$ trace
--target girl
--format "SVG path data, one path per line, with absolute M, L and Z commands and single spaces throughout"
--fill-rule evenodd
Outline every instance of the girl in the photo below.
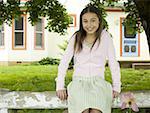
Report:
M 58 97 L 62 100 L 68 99 L 68 109 L 69 113 L 111 113 L 112 98 L 117 97 L 120 92 L 120 88 L 121 84 L 120 79 L 120 68 L 118 63 L 115 58 L 115 52 L 113 44 L 113 42 L 109 33 L 104 29 L 103 28 L 102 20 L 102 16 L 98 8 L 95 7 L 91 5 L 90 5 L 85 8 L 82 11 L 80 15 L 80 27 L 78 31 L 74 33 L 74 34 L 70 40 L 68 45 L 65 51 L 65 53 L 59 65 L 58 70 L 58 76 L 56 80 L 56 93 Z M 69 63 L 71 60 L 74 55 L 74 71 L 72 79 L 72 81 L 67 87 L 67 91 L 64 87 L 64 80 Z M 106 81 L 105 82 L 104 75 L 106 61 L 108 58 L 108 63 L 110 67 L 112 76 L 113 83 L 112 85 Z

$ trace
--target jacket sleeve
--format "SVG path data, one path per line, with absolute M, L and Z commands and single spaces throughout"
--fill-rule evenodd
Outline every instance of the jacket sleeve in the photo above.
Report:
M 68 43 L 67 47 L 62 58 L 61 59 L 60 63 L 58 67 L 58 72 L 56 80 L 55 78 L 56 84 L 56 92 L 58 90 L 62 90 L 66 88 L 64 88 L 65 82 L 65 76 L 70 62 L 73 56 L 74 50 L 74 46 L 75 36 L 71 37 L 71 38 Z
M 117 60 L 116 61 L 115 48 L 114 47 L 112 38 L 108 32 L 107 35 L 108 43 L 107 41 L 108 45 L 107 53 L 108 57 L 107 55 L 108 59 L 108 63 L 111 71 L 112 79 L 112 86 L 114 91 L 121 92 L 121 77 L 120 70 L 120 66 Z

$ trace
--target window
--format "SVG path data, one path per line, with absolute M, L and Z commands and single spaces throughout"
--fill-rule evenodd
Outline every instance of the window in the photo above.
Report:
M 25 20 L 26 22 L 25 16 L 20 16 L 22 17 L 13 20 L 13 49 L 25 49 L 26 47 L 25 43 L 26 44 L 25 30 L 26 26 L 25 22 L 26 24 Z
M 23 17 L 22 17 L 17 20 L 15 20 L 15 46 L 23 46 L 24 41 L 23 38 L 24 40 L 23 33 L 24 35 L 24 30 L 23 25 L 24 27 L 23 21 Z
M 131 46 L 131 52 L 136 52 L 136 46 Z
M 124 28 L 124 34 L 125 38 L 135 38 L 136 37 L 136 33 L 134 29 L 135 29 L 133 25 L 132 24 L 130 25 L 125 25 Z
M 69 14 L 70 20 L 69 28 L 70 27 L 76 27 L 76 15 L 74 14 Z
M 129 46 L 125 45 L 127 46 L 124 46 L 124 47 L 125 51 L 124 49 L 125 52 L 129 52 Z
M 0 27 L 0 47 L 3 47 L 4 45 L 4 25 L 3 23 Z
M 41 19 L 36 23 L 35 28 L 35 49 L 44 49 L 44 31 L 43 33 L 44 28 L 43 19 Z

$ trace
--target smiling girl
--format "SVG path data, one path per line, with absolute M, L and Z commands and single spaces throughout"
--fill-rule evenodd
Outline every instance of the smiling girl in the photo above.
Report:
M 115 51 L 112 39 L 110 35 L 104 28 L 102 22 L 102 16 L 98 8 L 95 7 L 91 5 L 90 5 L 85 8 L 82 11 L 80 15 L 80 23 L 79 30 L 76 32 L 74 34 L 69 41 L 69 43 L 62 58 L 58 68 L 58 76 L 56 80 L 56 90 L 57 96 L 62 100 L 66 100 L 67 98 L 68 104 L 68 109 L 69 113 L 111 113 L 111 111 L 112 99 L 118 96 L 121 90 L 120 72 L 120 68 L 119 64 L 116 60 L 115 55 Z M 64 83 L 66 72 L 68 68 L 70 62 L 73 56 L 74 56 L 74 70 L 72 78 L 72 80 L 67 87 L 67 91 L 64 87 Z M 107 60 L 110 68 L 113 82 L 112 85 L 109 82 L 105 81 L 104 74 L 105 69 L 105 65 Z

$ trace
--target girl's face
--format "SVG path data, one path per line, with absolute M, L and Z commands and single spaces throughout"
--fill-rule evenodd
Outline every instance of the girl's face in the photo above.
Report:
M 99 27 L 99 19 L 95 13 L 89 12 L 87 13 L 85 13 L 82 17 L 82 21 L 83 29 L 87 32 L 85 33 L 92 35 L 90 34 L 95 34 L 97 30 Z

